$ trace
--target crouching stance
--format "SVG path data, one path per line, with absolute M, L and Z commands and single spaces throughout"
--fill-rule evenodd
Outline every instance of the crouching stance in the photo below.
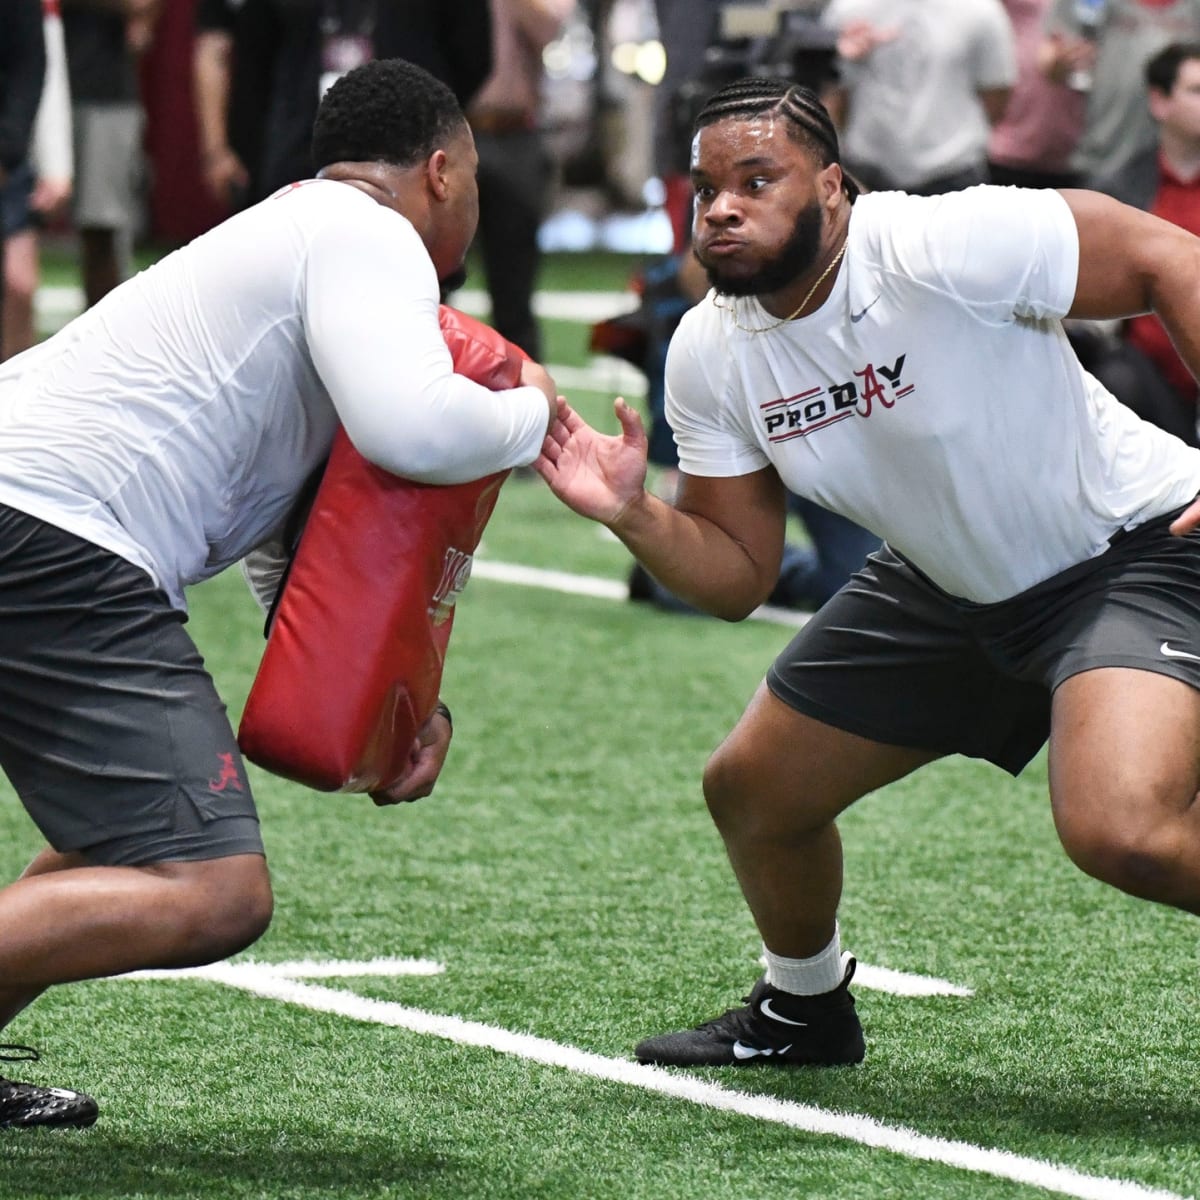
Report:
M 703 792 L 765 946 L 766 973 L 744 1003 L 694 1030 L 650 1038 L 635 1048 L 640 1061 L 677 1065 L 836 1064 L 861 1060 L 863 1040 L 849 987 L 855 966 L 839 943 L 842 856 L 836 817 L 859 798 L 948 753 L 971 754 L 1017 774 L 1049 738 L 1051 804 L 1062 845 L 1083 871 L 1134 895 L 1200 914 L 1200 452 L 1134 416 L 1080 367 L 1060 321 L 1156 311 L 1193 372 L 1200 371 L 1200 239 L 1094 193 L 983 187 L 935 198 L 861 194 L 840 168 L 834 126 L 811 91 L 755 78 L 718 91 L 699 114 L 692 146 L 696 251 L 713 288 L 682 320 L 667 359 L 667 411 L 679 448 L 683 480 L 673 508 L 644 490 L 646 441 L 635 413 L 618 401 L 621 436 L 603 438 L 563 403 L 536 466 L 558 496 L 579 513 L 607 524 L 662 584 L 696 608 L 738 620 L 769 596 L 779 564 L 789 490 L 840 513 L 884 538 L 885 544 L 780 654 L 742 718 L 708 763 Z
M 439 282 L 459 271 L 478 219 L 473 136 L 451 92 L 425 72 L 401 60 L 378 60 L 347 74 L 326 92 L 312 139 L 318 174 L 237 215 L 119 288 L 48 341 L 0 366 L 0 764 L 49 845 L 0 897 L 0 1029 L 48 986 L 146 968 L 198 966 L 252 944 L 270 923 L 272 895 L 254 803 L 225 709 L 185 628 L 185 590 L 277 537 L 341 425 L 364 458 L 387 471 L 426 483 L 455 484 L 534 461 L 545 434 L 556 393 L 544 369 L 528 362 L 519 387 L 495 393 L 455 373 L 438 322 Z M 88 1125 L 96 1118 L 97 1104 L 83 1093 L 0 1079 L 0 1126 Z M 380 800 L 395 802 L 429 794 L 442 768 L 452 731 L 441 711 L 417 735 L 407 771 Z M 0 1057 L 30 1061 L 36 1052 L 7 1045 Z

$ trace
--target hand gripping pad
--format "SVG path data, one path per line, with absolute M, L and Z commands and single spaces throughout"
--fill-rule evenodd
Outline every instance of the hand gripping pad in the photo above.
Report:
M 266 649 L 246 704 L 237 738 L 245 757 L 268 770 L 322 791 L 371 792 L 387 788 L 403 774 L 416 733 L 435 709 L 457 598 L 468 580 L 472 557 L 508 472 L 502 471 L 473 482 L 446 486 L 424 485 L 395 476 L 365 461 L 339 429 L 270 629 Z M 518 386 L 524 353 L 482 323 L 443 305 L 438 316 L 457 371 L 494 390 Z

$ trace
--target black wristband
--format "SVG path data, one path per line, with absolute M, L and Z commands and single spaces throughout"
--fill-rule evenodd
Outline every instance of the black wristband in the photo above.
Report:
M 453 720 L 451 712 L 447 705 L 439 699 L 435 707 L 435 712 L 443 716 L 453 732 Z

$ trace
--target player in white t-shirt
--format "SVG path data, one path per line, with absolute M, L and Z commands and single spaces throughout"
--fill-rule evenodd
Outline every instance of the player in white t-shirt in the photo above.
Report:
M 1200 452 L 1132 415 L 1080 367 L 1061 329 L 1062 317 L 1109 318 L 1154 309 L 1194 371 L 1200 368 L 1200 239 L 1095 193 L 978 188 L 937 198 L 863 194 L 843 173 L 829 116 L 811 91 L 757 78 L 718 91 L 697 118 L 691 165 L 696 197 L 694 246 L 714 288 L 684 319 L 668 353 L 666 410 L 678 442 L 683 482 L 674 508 L 645 491 L 645 438 L 636 414 L 619 400 L 620 437 L 601 437 L 562 401 L 537 469 L 570 508 L 609 525 L 658 580 L 697 608 L 739 620 L 770 594 L 783 543 L 787 490 L 806 496 L 878 533 L 886 544 L 793 640 L 705 771 L 704 793 L 765 944 L 767 970 L 743 1006 L 693 1030 L 646 1039 L 634 1052 L 640 1061 L 676 1065 L 831 1064 L 859 1062 L 865 1050 L 836 926 L 843 866 L 836 817 L 858 798 L 949 752 L 983 757 L 1017 774 L 1049 736 L 1051 799 L 1060 841 L 1081 869 L 1131 894 L 1200 912 Z
M 51 339 L 0 367 L 0 764 L 50 845 L 16 883 L 0 891 L 0 1028 L 48 985 L 146 968 L 200 964 L 226 957 L 256 940 L 271 919 L 272 896 L 253 800 L 225 709 L 184 628 L 184 587 L 209 577 L 277 535 L 341 423 L 364 458 L 396 474 L 431 483 L 456 483 L 534 461 L 550 422 L 556 389 L 543 367 L 526 363 L 520 387 L 496 394 L 455 373 L 438 324 L 439 282 L 458 273 L 478 222 L 477 153 L 454 94 L 427 73 L 401 60 L 382 60 L 346 74 L 325 96 L 314 128 L 313 155 L 320 178 L 295 184 L 226 222 L 120 287 Z M 0 1079 L 0 1126 L 90 1125 L 98 1110 L 90 1096 Z M 420 732 L 407 774 L 387 794 L 391 803 L 428 794 L 442 769 L 452 731 L 441 709 Z

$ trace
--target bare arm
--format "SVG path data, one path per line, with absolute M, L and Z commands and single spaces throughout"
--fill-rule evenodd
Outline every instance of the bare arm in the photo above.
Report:
M 1080 265 L 1075 297 L 1069 316 L 1091 319 L 1111 319 L 1152 311 L 1157 315 L 1192 375 L 1200 377 L 1200 239 L 1170 223 L 1098 193 L 1068 190 L 1063 193 L 1074 215 L 1080 238 Z M 1196 501 L 1175 520 L 1170 530 L 1178 535 L 1200 526 L 1200 501 Z
M 514 8 L 515 20 L 522 33 L 533 46 L 542 49 L 559 36 L 574 7 L 573 0 L 518 0 Z
M 1080 263 L 1075 298 L 1068 316 L 1096 320 L 1115 319 L 1152 311 L 1158 316 L 1192 374 L 1200 377 L 1200 239 L 1171 223 L 1097 193 L 1085 191 L 1063 191 L 1080 233 Z
M 655 577 L 674 594 L 706 612 L 728 620 L 741 620 L 766 600 L 778 580 L 787 510 L 783 488 L 772 467 L 745 476 L 712 478 L 683 475 L 674 508 L 648 493 L 628 508 L 611 528 Z
M 234 189 L 247 186 L 248 172 L 228 143 L 227 120 L 233 46 L 233 35 L 223 30 L 204 30 L 196 33 L 193 54 L 194 95 L 199 130 L 203 172 L 206 183 L 213 194 L 223 202 L 228 202 Z
M 645 490 L 646 440 L 639 416 L 620 399 L 614 407 L 623 432 L 615 437 L 600 435 L 560 399 L 558 413 L 535 467 L 559 498 L 578 513 L 608 525 L 662 585 L 698 608 L 728 620 L 740 620 L 766 599 L 777 579 L 783 543 L 786 509 L 784 489 L 772 467 L 738 477 L 708 478 L 684 475 L 675 508 Z

